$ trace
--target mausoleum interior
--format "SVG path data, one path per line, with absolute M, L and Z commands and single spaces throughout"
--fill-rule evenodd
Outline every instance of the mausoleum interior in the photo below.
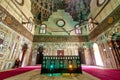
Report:
M 43 56 L 79 56 L 80 58 L 80 66 L 84 65 L 87 66 L 95 66 L 103 68 L 120 70 L 120 0 L 0 0 L 0 71 L 10 70 L 12 69 L 16 59 L 19 58 L 20 62 L 20 63 L 19 67 L 34 66 L 40 66 L 41 64 L 39 60 L 40 60 L 39 53 L 40 48 L 42 48 L 42 52 Z

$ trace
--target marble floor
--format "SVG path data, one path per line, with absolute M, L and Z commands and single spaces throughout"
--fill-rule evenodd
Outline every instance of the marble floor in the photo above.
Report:
M 100 80 L 98 79 L 97 78 L 92 76 L 93 75 L 88 74 L 85 72 L 82 73 L 84 74 L 70 74 L 72 75 L 68 74 L 62 74 L 58 76 L 53 76 L 45 74 L 40 74 L 40 70 L 39 69 L 35 69 L 37 70 L 34 70 L 21 74 L 14 76 L 4 79 L 5 80 Z

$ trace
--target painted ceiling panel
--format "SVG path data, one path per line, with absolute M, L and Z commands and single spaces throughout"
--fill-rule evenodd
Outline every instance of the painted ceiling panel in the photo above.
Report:
M 90 2 L 90 0 L 66 0 L 65 3 L 65 8 L 66 12 L 70 13 L 70 14 L 75 21 L 86 20 L 88 15 L 90 11 L 90 6 L 89 8 Z
M 31 0 L 32 4 L 31 8 L 32 6 L 31 12 L 33 13 L 35 20 L 36 23 L 40 23 L 42 21 L 48 20 L 48 19 L 52 13 L 53 15 L 54 13 L 55 12 L 60 9 L 62 9 L 69 13 L 73 19 L 75 21 L 79 21 L 86 20 L 88 15 L 90 12 L 90 1 L 92 0 L 43 0 L 45 1 L 41 0 Z
M 75 25 L 85 21 L 88 19 L 88 16 L 90 12 L 90 4 L 91 0 L 31 0 L 32 5 L 31 6 L 31 11 L 34 17 L 34 23 L 38 25 L 45 24 L 47 25 L 47 32 L 49 32 L 55 34 L 62 34 L 60 35 L 65 34 L 63 35 L 76 34 L 72 31 L 75 29 Z M 64 26 L 60 27 L 56 24 L 59 19 L 62 19 L 65 24 Z

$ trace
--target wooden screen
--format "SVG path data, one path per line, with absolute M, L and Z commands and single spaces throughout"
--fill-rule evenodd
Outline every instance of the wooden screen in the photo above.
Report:
M 78 56 L 44 56 L 43 59 L 42 68 L 41 73 L 82 73 L 81 64 L 80 57 Z

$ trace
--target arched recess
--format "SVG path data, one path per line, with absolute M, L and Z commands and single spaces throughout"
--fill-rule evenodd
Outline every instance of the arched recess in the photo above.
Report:
M 86 64 L 85 59 L 85 55 L 83 51 L 84 51 L 83 47 L 78 47 L 78 54 L 80 58 L 81 64 Z
M 43 46 L 41 46 L 37 49 L 37 53 L 36 64 L 42 64 L 43 60 Z
M 94 53 L 96 64 L 96 65 L 103 66 L 103 61 L 102 61 L 100 53 L 99 48 L 97 43 L 94 43 L 93 46 Z
M 120 65 L 120 32 L 117 32 L 113 34 L 111 38 L 112 46 L 114 50 L 114 55 L 117 65 Z
M 21 63 L 21 67 L 23 64 L 24 58 L 27 50 L 28 48 L 28 44 L 24 43 L 23 47 L 22 48 L 22 54 Z

